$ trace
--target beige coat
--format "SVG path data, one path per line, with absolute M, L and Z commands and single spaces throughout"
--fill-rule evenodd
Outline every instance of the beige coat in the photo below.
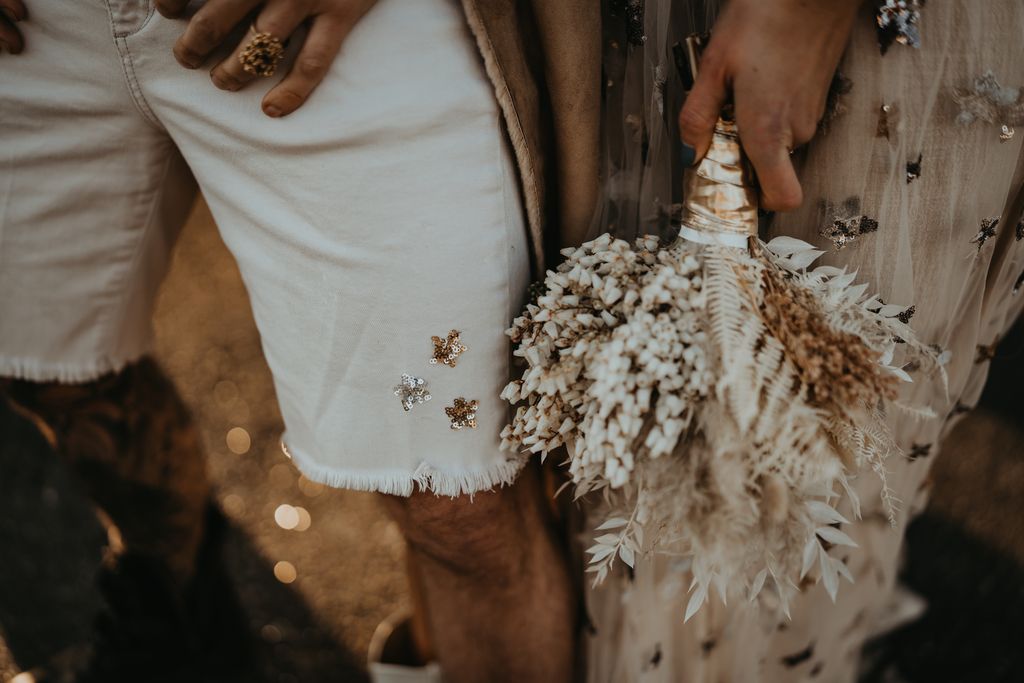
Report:
M 466 17 L 478 45 L 504 117 L 517 163 L 533 251 L 535 273 L 541 274 L 555 249 L 580 242 L 588 229 L 597 198 L 598 175 L 601 56 L 600 2 L 593 0 L 461 0 Z

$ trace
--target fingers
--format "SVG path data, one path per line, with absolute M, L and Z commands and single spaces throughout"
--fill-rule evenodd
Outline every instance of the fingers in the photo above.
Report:
M 277 117 L 288 115 L 300 107 L 323 79 L 337 55 L 344 40 L 354 24 L 331 16 L 323 15 L 314 20 L 302 48 L 289 72 L 282 81 L 268 92 L 263 101 L 263 110 L 268 116 Z
M 253 24 L 260 32 L 268 33 L 284 42 L 309 15 L 308 3 L 298 0 L 281 0 L 266 5 L 259 14 Z M 232 91 L 239 90 L 258 76 L 243 70 L 240 56 L 254 35 L 251 30 L 243 38 L 232 54 L 213 69 L 210 74 L 212 82 L 220 89 Z
M 155 9 L 163 16 L 169 18 L 175 18 L 180 16 L 184 11 L 190 0 L 155 0 Z
M 693 88 L 688 95 L 678 117 L 678 125 L 682 141 L 694 151 L 692 163 L 702 158 L 709 148 L 714 128 L 727 96 L 727 87 L 724 70 L 718 66 L 714 60 L 706 55 Z
M 24 21 L 27 17 L 27 11 L 25 6 L 21 0 L 0 0 L 0 10 L 13 22 L 17 22 Z
M 763 208 L 774 211 L 786 211 L 796 209 L 802 203 L 802 190 L 790 157 L 793 140 L 790 128 L 780 116 L 757 114 L 745 117 L 738 109 L 737 122 L 742 146 L 756 172 L 760 187 L 760 203 Z
M 220 45 L 231 31 L 235 28 L 256 5 L 259 0 L 210 0 L 190 19 L 185 31 L 173 47 L 173 53 L 178 62 L 187 68 L 195 69 L 201 66 L 210 53 Z M 161 0 L 165 2 L 179 2 L 183 10 L 188 0 Z
M 0 16 L 0 50 L 5 50 L 12 54 L 18 54 L 23 50 L 24 44 L 21 34 L 13 22 L 5 17 Z
M 0 0 L 0 38 L 0 51 L 5 50 L 12 54 L 19 54 L 24 48 L 23 36 L 15 24 L 25 19 L 27 15 L 24 5 L 18 0 Z

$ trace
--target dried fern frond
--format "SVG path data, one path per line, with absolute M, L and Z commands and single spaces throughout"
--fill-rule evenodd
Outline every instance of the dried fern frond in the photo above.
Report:
M 576 495 L 601 494 L 595 506 L 602 516 L 588 568 L 600 583 L 620 560 L 629 566 L 651 552 L 680 557 L 694 577 L 687 618 L 715 591 L 723 600 L 732 593 L 754 600 L 767 588 L 782 612 L 807 574 L 817 575 L 833 599 L 848 570 L 827 548 L 854 543 L 839 527 L 848 521 L 836 509 L 845 500 L 857 514 L 860 506 L 848 480 L 862 472 L 872 472 L 882 483 L 882 498 L 894 520 L 897 504 L 885 481 L 885 460 L 900 451 L 887 432 L 883 413 L 910 374 L 892 364 L 898 338 L 903 359 L 927 371 L 940 370 L 941 359 L 896 317 L 904 310 L 868 297 L 852 275 L 828 266 L 808 269 L 821 252 L 798 240 L 780 238 L 748 250 L 678 241 L 660 250 L 654 238 L 643 238 L 633 246 L 607 235 L 564 253 L 566 260 L 545 278 L 546 291 L 508 330 L 527 366 L 521 377 L 507 385 L 503 397 L 520 407 L 502 434 L 504 447 L 544 454 L 564 445 Z

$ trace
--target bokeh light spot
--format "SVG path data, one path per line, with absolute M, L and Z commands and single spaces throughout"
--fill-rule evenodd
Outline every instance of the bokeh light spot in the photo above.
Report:
M 295 581 L 297 577 L 297 571 L 293 564 L 287 561 L 278 561 L 274 566 L 274 574 L 276 579 L 282 583 L 289 584 Z
M 244 500 L 240 495 L 232 493 L 225 496 L 222 501 L 222 505 L 223 509 L 228 516 L 234 518 L 240 518 L 244 516 L 246 511 L 246 506 Z
M 229 406 L 239 397 L 239 392 L 236 384 L 229 380 L 221 380 L 216 383 L 213 390 L 214 399 L 222 406 Z
M 305 531 L 311 527 L 311 515 L 308 510 L 302 507 L 297 506 L 293 508 L 296 512 L 298 516 L 298 521 L 294 528 L 295 531 Z
M 300 476 L 298 483 L 298 487 L 301 492 L 310 497 L 315 497 L 323 493 L 326 488 L 325 485 L 308 479 L 304 476 Z
M 239 427 L 235 427 L 227 432 L 226 440 L 228 448 L 234 453 L 239 455 L 247 453 L 251 446 L 251 439 L 249 433 L 243 428 Z
M 295 529 L 300 521 L 300 517 L 296 508 L 288 504 L 281 504 L 275 509 L 274 517 L 277 524 L 282 528 L 288 530 Z

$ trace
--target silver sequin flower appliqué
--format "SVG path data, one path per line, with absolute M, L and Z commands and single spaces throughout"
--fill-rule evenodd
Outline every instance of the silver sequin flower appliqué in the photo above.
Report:
M 879 227 L 878 221 L 864 214 L 861 207 L 860 199 L 854 195 L 837 204 L 827 201 L 822 201 L 819 205 L 819 225 L 824 225 L 819 231 L 820 235 L 831 240 L 837 251 L 858 240 L 863 236 L 877 231 Z
M 1021 97 L 1021 89 L 1016 87 L 1005 87 L 1000 84 L 991 71 L 987 71 L 981 76 L 975 79 L 971 89 L 956 88 L 953 92 L 953 99 L 960 109 L 956 122 L 961 125 L 969 125 L 979 120 L 999 126 L 999 137 L 1002 142 L 1008 142 L 1013 138 L 1015 131 L 1014 126 L 1024 125 L 1024 102 Z
M 920 48 L 920 36 L 918 26 L 920 18 L 920 7 L 924 3 L 920 0 L 882 0 L 876 12 L 877 33 L 880 51 L 884 55 L 891 45 L 895 42 L 915 48 Z
M 864 215 L 834 220 L 831 225 L 821 230 L 820 234 L 830 239 L 835 246 L 836 250 L 840 250 L 863 235 L 877 231 L 879 222 Z
M 409 412 L 414 405 L 425 403 L 432 398 L 425 380 L 407 373 L 403 373 L 401 377 L 401 383 L 394 387 L 394 395 L 399 397 L 404 410 Z

